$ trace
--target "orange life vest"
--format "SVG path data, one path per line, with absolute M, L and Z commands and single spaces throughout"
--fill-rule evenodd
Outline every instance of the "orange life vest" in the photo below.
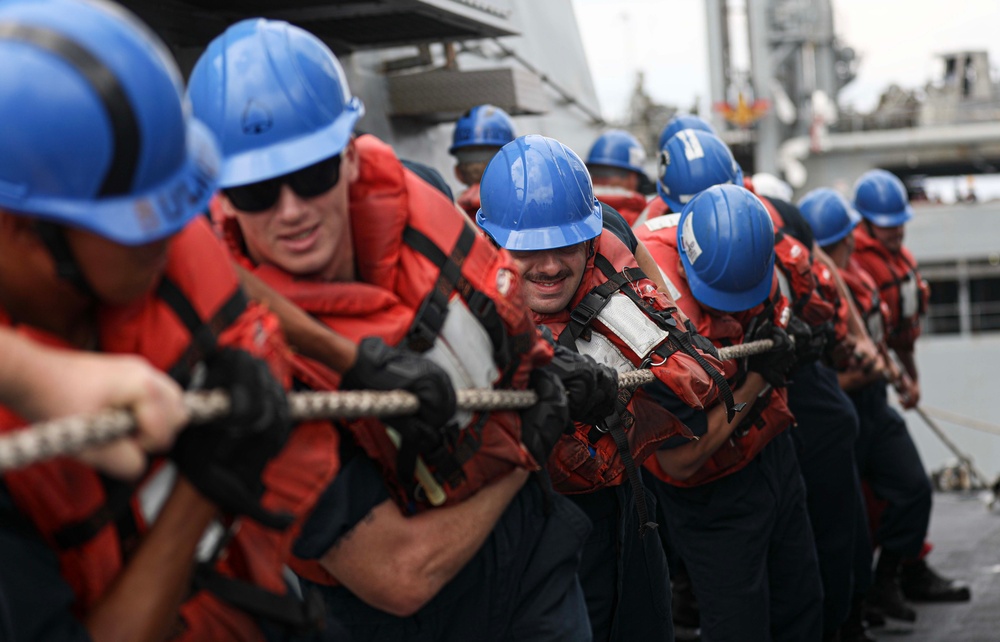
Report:
M 793 311 L 808 324 L 815 327 L 835 320 L 837 303 L 836 287 L 831 293 L 827 288 L 821 292 L 818 276 L 819 269 L 814 265 L 811 249 L 784 231 L 785 223 L 781 215 L 768 198 L 759 197 L 771 217 L 775 230 L 775 245 L 776 265 L 786 282 L 782 284 L 782 292 L 791 303 Z M 827 269 L 823 283 L 828 284 L 833 281 Z M 846 318 L 843 332 L 846 337 Z
M 874 280 L 858 263 L 852 256 L 847 267 L 840 270 L 842 277 L 849 289 L 873 341 L 877 344 L 885 342 L 885 327 L 890 313 L 888 307 L 880 296 L 878 286 Z
M 783 328 L 788 322 L 788 302 L 781 293 L 775 276 L 769 300 L 739 315 L 709 314 L 694 297 L 679 270 L 676 228 L 681 215 L 673 214 L 642 225 L 636 231 L 636 236 L 646 247 L 677 294 L 675 301 L 692 322 L 700 334 L 710 339 L 718 348 L 742 343 L 745 330 L 754 317 L 766 314 Z M 665 473 L 654 456 L 646 460 L 646 468 L 661 480 L 673 485 L 685 487 L 700 485 L 731 474 L 746 466 L 772 439 L 786 429 L 794 420 L 787 406 L 787 390 L 782 388 L 770 390 L 759 399 L 760 403 L 743 411 L 746 415 L 737 432 L 718 449 L 697 472 L 685 481 L 676 480 Z M 723 361 L 725 377 L 735 385 L 745 376 L 736 360 Z
M 664 215 L 670 213 L 670 209 L 666 202 L 657 195 L 649 200 L 637 220 L 632 224 L 637 226 L 644 222 Z
M 929 298 L 929 287 L 919 274 L 916 261 L 908 249 L 903 247 L 899 253 L 890 252 L 868 232 L 866 222 L 855 227 L 855 249 L 853 258 L 874 280 L 878 286 L 882 299 L 888 307 L 889 313 L 886 328 L 886 339 L 888 346 L 895 349 L 912 350 L 916 340 L 921 334 L 920 317 L 926 312 Z
M 689 336 L 675 318 L 666 298 L 639 269 L 629 248 L 612 233 L 603 233 L 596 239 L 592 257 L 588 261 L 581 284 L 566 310 L 553 314 L 535 316 L 536 321 L 549 327 L 560 342 L 622 372 L 646 366 L 687 405 L 700 409 L 712 404 L 723 389 L 726 394 L 732 395 L 721 375 L 721 363 L 691 348 Z M 560 439 L 550 459 L 548 468 L 556 489 L 564 493 L 578 493 L 623 483 L 628 463 L 611 434 L 597 431 L 591 426 L 577 423 L 575 432 Z M 689 428 L 639 390 L 630 398 L 624 429 L 631 459 L 639 465 L 664 441 L 675 435 L 692 436 Z M 687 350 L 678 347 L 678 342 L 687 342 Z
M 476 183 L 467 187 L 458 197 L 456 202 L 469 217 L 472 221 L 476 221 L 476 216 L 481 206 L 480 199 L 480 184 Z
M 99 313 L 99 340 L 102 352 L 138 354 L 182 382 L 189 380 L 194 365 L 218 345 L 238 347 L 266 360 L 279 380 L 287 382 L 289 353 L 282 340 L 276 319 L 260 306 L 246 301 L 224 249 L 203 219 L 198 218 L 172 239 L 165 274 L 159 288 L 134 304 L 118 308 L 104 307 Z M 158 464 L 137 487 L 118 485 L 106 487 L 95 470 L 71 458 L 57 458 L 3 474 L 15 506 L 31 521 L 46 542 L 59 553 L 60 571 L 76 595 L 75 612 L 82 617 L 99 601 L 124 566 L 139 535 L 147 529 L 148 508 L 140 501 L 163 470 Z M 243 518 L 215 568 L 223 575 L 236 577 L 276 593 L 286 593 L 281 574 L 300 524 L 338 468 L 337 436 L 328 423 L 310 422 L 299 425 L 280 454 L 265 468 L 263 506 L 269 510 L 293 513 L 299 520 L 284 533 L 263 527 Z M 252 617 L 219 601 L 207 591 L 200 591 L 182 605 L 181 640 L 260 639 L 262 635 Z M 16 330 L 50 345 L 68 347 L 64 341 L 35 329 L 19 325 Z M 15 430 L 25 423 L 6 408 L 0 408 L 0 432 Z M 0 312 L 0 322 L 10 326 L 10 321 Z
M 434 360 L 442 358 L 457 387 L 527 388 L 529 372 L 551 360 L 551 347 L 539 336 L 523 302 L 516 269 L 507 252 L 498 252 L 453 206 L 442 194 L 402 166 L 390 147 L 372 136 L 356 138 L 360 177 L 350 186 L 351 229 L 357 263 L 359 283 L 311 283 L 290 277 L 273 268 L 255 268 L 264 279 L 336 330 L 355 340 L 376 334 L 390 343 L 402 343 Z M 425 460 L 446 494 L 446 504 L 460 501 L 517 467 L 539 468 L 521 443 L 520 416 L 516 411 L 464 415 L 455 430 L 453 443 L 445 444 L 438 461 Z M 356 441 L 382 469 L 394 497 L 406 512 L 429 507 L 415 479 L 399 479 L 400 452 L 381 423 L 369 420 L 348 424 Z M 317 363 L 297 360 L 304 382 L 322 389 L 333 389 L 338 378 Z M 234 222 L 223 221 L 232 251 L 243 251 Z M 489 380 L 459 381 L 465 372 L 491 373 Z M 464 320 L 473 322 L 468 328 L 458 327 Z M 343 318 L 348 311 L 355 313 L 354 320 Z
M 633 225 L 647 206 L 646 197 L 640 193 L 619 187 L 594 185 L 594 194 L 597 199 L 611 207 L 621 214 L 629 226 Z

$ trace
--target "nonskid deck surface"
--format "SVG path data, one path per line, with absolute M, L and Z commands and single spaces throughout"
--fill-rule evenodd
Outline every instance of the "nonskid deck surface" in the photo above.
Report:
M 929 538 L 935 546 L 927 561 L 944 576 L 968 582 L 972 590 L 972 601 L 963 603 L 929 604 L 914 604 L 918 614 L 917 623 L 907 624 L 890 620 L 887 626 L 868 632 L 872 637 L 882 642 L 1000 642 L 1000 506 L 990 513 L 979 492 L 962 493 L 935 493 Z M 697 632 L 687 629 L 676 630 L 677 642 L 698 642 Z
M 869 635 L 881 641 L 910 642 L 1000 642 L 1000 509 L 989 512 L 977 492 L 964 493 L 935 493 L 929 540 L 935 545 L 927 560 L 941 575 L 966 581 L 972 588 L 972 601 L 963 603 L 913 605 L 918 613 L 917 622 L 911 625 L 897 624 L 891 621 L 886 628 L 872 630 Z

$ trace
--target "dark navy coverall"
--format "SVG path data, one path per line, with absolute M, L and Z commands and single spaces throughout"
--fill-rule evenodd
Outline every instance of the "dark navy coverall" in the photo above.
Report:
M 837 630 L 848 615 L 854 594 L 854 558 L 859 526 L 858 521 L 863 515 L 863 501 L 855 458 L 855 448 L 858 432 L 858 416 L 851 401 L 839 386 L 835 372 L 827 366 L 815 362 L 798 368 L 789 376 L 788 405 L 796 419 L 797 426 L 791 431 L 806 488 L 807 504 L 814 533 L 824 591 L 824 630 L 829 633 Z
M 774 438 L 757 456 L 739 471 L 696 487 L 678 487 L 656 480 L 654 488 L 661 504 L 671 543 L 687 567 L 700 609 L 702 642 L 805 642 L 821 640 L 822 592 L 817 559 L 805 504 L 805 490 L 791 439 L 787 431 Z
M 870 486 L 875 495 L 887 503 L 874 539 L 876 544 L 905 558 L 916 558 L 921 553 L 929 525 L 932 502 L 932 489 L 918 452 L 903 419 L 897 411 L 888 404 L 887 385 L 882 382 L 876 382 L 850 394 L 857 409 L 861 428 L 856 447 L 856 454 L 860 475 Z
M 343 587 L 328 587 L 301 580 L 304 587 L 321 591 L 332 625 L 348 630 L 354 641 L 465 642 L 469 640 L 527 642 L 590 642 L 591 636 L 586 607 L 577 574 L 581 549 L 591 527 L 586 516 L 571 502 L 553 492 L 543 472 L 529 480 L 510 503 L 482 547 L 466 565 L 429 603 L 411 617 L 398 617 L 369 606 Z M 318 559 L 374 507 L 389 497 L 379 472 L 369 458 L 348 452 L 342 447 L 342 468 L 306 522 L 294 552 L 303 559 Z

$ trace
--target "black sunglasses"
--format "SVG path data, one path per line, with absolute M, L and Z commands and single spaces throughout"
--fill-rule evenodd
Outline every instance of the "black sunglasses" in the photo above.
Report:
M 222 190 L 236 209 L 247 212 L 263 212 L 273 207 L 278 201 L 282 185 L 286 184 L 301 198 L 313 198 L 333 188 L 339 181 L 341 155 L 337 155 L 291 173 L 255 183 L 227 188 Z

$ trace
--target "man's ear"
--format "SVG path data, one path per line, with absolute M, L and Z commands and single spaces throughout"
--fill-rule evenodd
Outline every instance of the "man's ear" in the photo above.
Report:
M 210 217 L 215 223 L 220 224 L 226 219 L 235 218 L 235 209 L 228 197 L 220 189 L 211 200 L 209 204 Z
M 349 184 L 355 182 L 358 178 L 360 174 L 359 158 L 355 144 L 355 139 L 352 137 L 342 152 L 342 161 L 341 166 L 343 172 L 346 166 L 346 178 Z

